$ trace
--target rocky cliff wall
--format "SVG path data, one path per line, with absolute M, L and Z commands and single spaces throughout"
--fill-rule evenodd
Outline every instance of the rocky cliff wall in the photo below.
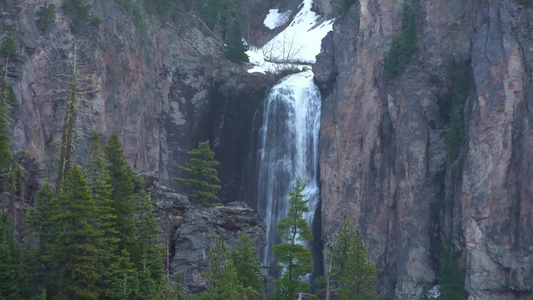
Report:
M 404 1 L 361 0 L 338 18 L 333 31 L 325 39 L 314 70 L 323 94 L 323 107 L 320 146 L 323 235 L 331 237 L 345 213 L 362 232 L 372 261 L 377 264 L 380 291 L 397 299 L 412 299 L 419 296 L 423 288 L 433 285 L 440 270 L 440 256 L 443 238 L 451 233 L 456 248 L 463 251 L 460 263 L 466 268 L 466 287 L 473 299 L 529 299 L 533 297 L 532 218 L 533 204 L 530 199 L 532 183 L 531 121 L 533 42 L 533 10 L 516 1 L 481 0 L 477 1 L 413 1 L 417 7 L 416 20 L 418 50 L 402 72 L 387 81 L 384 75 L 384 62 L 393 40 L 400 34 Z M 460 142 L 451 150 L 445 136 L 454 128 L 450 116 L 459 72 L 464 72 L 466 85 L 459 111 Z
M 75 17 L 62 8 L 63 0 L 22 0 L 0 2 L 3 13 L 0 17 L 0 24 L 14 26 L 18 31 L 15 35 L 17 53 L 8 63 L 8 82 L 13 88 L 18 104 L 10 113 L 14 149 L 29 151 L 44 170 L 44 175 L 52 177 L 63 129 L 69 77 L 73 72 L 71 61 L 77 57 L 81 97 L 76 124 L 76 140 L 75 155 L 77 163 L 83 163 L 87 153 L 87 135 L 96 130 L 106 139 L 113 131 L 118 133 L 129 161 L 136 169 L 156 173 L 161 183 L 179 188 L 171 179 L 178 175 L 177 166 L 187 161 L 186 151 L 195 147 L 199 141 L 229 139 L 233 142 L 231 150 L 238 149 L 238 154 L 248 144 L 245 139 L 239 141 L 240 129 L 251 127 L 250 118 L 241 118 L 234 122 L 234 114 L 253 115 L 264 95 L 264 91 L 276 79 L 259 74 L 247 74 L 246 67 L 227 62 L 222 55 L 223 43 L 211 34 L 194 14 L 178 10 L 173 19 L 143 12 L 140 21 L 129 11 L 118 5 L 120 1 L 100 0 L 85 1 L 91 6 L 90 15 L 101 18 L 101 22 L 92 23 L 90 18 L 82 22 L 82 29 L 76 36 L 71 28 Z M 237 170 L 240 162 L 233 154 L 220 153 L 216 156 L 228 170 L 222 170 L 223 181 L 232 183 L 225 186 L 223 195 L 231 195 L 230 190 L 239 190 L 233 182 L 239 182 Z M 41 13 L 50 4 L 57 13 L 57 20 L 44 30 L 40 23 Z M 266 7 L 257 1 L 242 1 L 242 5 L 260 14 L 266 14 Z M 253 30 L 259 26 L 251 21 L 258 19 L 252 16 L 243 16 Z M 226 144 L 219 142 L 214 150 L 224 150 Z

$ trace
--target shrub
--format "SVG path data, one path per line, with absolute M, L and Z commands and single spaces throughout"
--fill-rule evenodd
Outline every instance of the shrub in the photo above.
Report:
M 416 21 L 417 8 L 415 3 L 411 0 L 408 0 L 405 4 L 402 19 L 401 31 L 398 37 L 395 38 L 392 43 L 391 48 L 385 59 L 384 66 L 385 78 L 389 79 L 404 70 L 411 59 L 414 53 L 418 50 L 417 46 Z
M 56 11 L 53 5 L 47 5 L 49 6 L 43 8 L 40 12 L 39 24 L 42 30 L 46 30 L 52 25 L 56 22 Z

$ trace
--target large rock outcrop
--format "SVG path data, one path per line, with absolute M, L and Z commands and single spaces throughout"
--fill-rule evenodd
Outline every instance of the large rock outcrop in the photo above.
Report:
M 213 246 L 217 235 L 221 236 L 230 250 L 237 246 L 239 236 L 245 233 L 253 240 L 257 254 L 266 244 L 265 236 L 266 228 L 259 214 L 245 204 L 237 202 L 230 203 L 225 206 L 206 208 L 191 204 L 188 198 L 163 187 L 157 187 L 152 193 L 152 198 L 157 209 L 155 211 L 158 222 L 163 231 L 163 238 L 168 242 L 169 256 L 169 272 L 182 278 L 183 290 L 184 295 L 197 294 L 204 290 L 208 282 L 202 274 L 208 271 L 209 265 L 209 252 Z
M 444 236 L 452 234 L 456 248 L 462 250 L 461 264 L 466 268 L 466 287 L 472 299 L 529 299 L 533 297 L 532 222 L 533 205 L 531 201 L 533 152 L 529 151 L 533 135 L 531 124 L 533 42 L 532 29 L 533 9 L 521 5 L 527 1 L 463 1 L 457 0 L 413 1 L 418 7 L 417 18 L 418 50 L 404 71 L 386 82 L 382 65 L 392 42 L 400 31 L 404 1 L 360 0 L 338 19 L 332 32 L 326 38 L 314 69 L 316 79 L 324 95 L 320 147 L 323 233 L 330 238 L 345 213 L 362 232 L 372 261 L 377 264 L 380 291 L 397 299 L 412 299 L 419 296 L 423 288 L 435 283 L 440 267 L 439 257 Z M 444 135 L 450 131 L 451 90 L 460 70 L 464 70 L 472 84 L 468 85 L 461 109 L 461 142 L 457 160 L 451 156 Z

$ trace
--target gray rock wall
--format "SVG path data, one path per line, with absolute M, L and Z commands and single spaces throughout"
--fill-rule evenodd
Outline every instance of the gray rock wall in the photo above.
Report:
M 335 29 L 323 42 L 322 52 L 314 69 L 324 97 L 320 145 L 323 234 L 329 238 L 339 225 L 340 215 L 347 214 L 352 222 L 362 231 L 372 261 L 377 264 L 380 290 L 398 299 L 411 299 L 418 296 L 423 288 L 435 283 L 443 237 L 453 233 L 455 246 L 463 251 L 461 263 L 466 269 L 466 286 L 473 299 L 528 299 L 532 297 L 531 214 L 533 207 L 528 195 L 532 185 L 529 170 L 531 151 L 527 151 L 531 135 L 529 104 L 532 100 L 531 83 L 532 41 L 531 31 L 532 8 L 526 8 L 515 1 L 418 1 L 420 10 L 417 16 L 418 51 L 403 73 L 387 82 L 383 75 L 383 63 L 393 39 L 400 31 L 403 1 L 361 0 L 336 21 Z M 473 81 L 464 108 L 464 142 L 461 148 L 459 180 L 453 180 L 443 135 L 449 131 L 449 121 L 445 116 L 450 104 L 444 95 L 460 69 L 469 70 Z M 436 75 L 441 82 L 437 84 L 430 83 L 430 75 Z M 445 211 L 444 206 L 451 204 L 452 210 Z

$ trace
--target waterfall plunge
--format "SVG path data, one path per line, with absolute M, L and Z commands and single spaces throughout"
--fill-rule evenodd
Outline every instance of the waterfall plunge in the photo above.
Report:
M 296 178 L 301 178 L 307 185 L 304 193 L 308 201 L 309 213 L 303 216 L 311 227 L 319 200 L 318 175 L 318 138 L 320 126 L 321 97 L 318 89 L 313 81 L 313 74 L 310 70 L 296 74 L 289 75 L 271 89 L 265 100 L 265 105 L 263 115 L 263 124 L 259 134 L 257 161 L 258 168 L 257 181 L 258 211 L 264 218 L 267 228 L 267 245 L 264 250 L 262 258 L 264 265 L 269 267 L 271 272 L 275 272 L 275 265 L 272 250 L 272 246 L 281 242 L 275 225 L 288 213 L 287 196 L 286 192 L 293 189 Z

